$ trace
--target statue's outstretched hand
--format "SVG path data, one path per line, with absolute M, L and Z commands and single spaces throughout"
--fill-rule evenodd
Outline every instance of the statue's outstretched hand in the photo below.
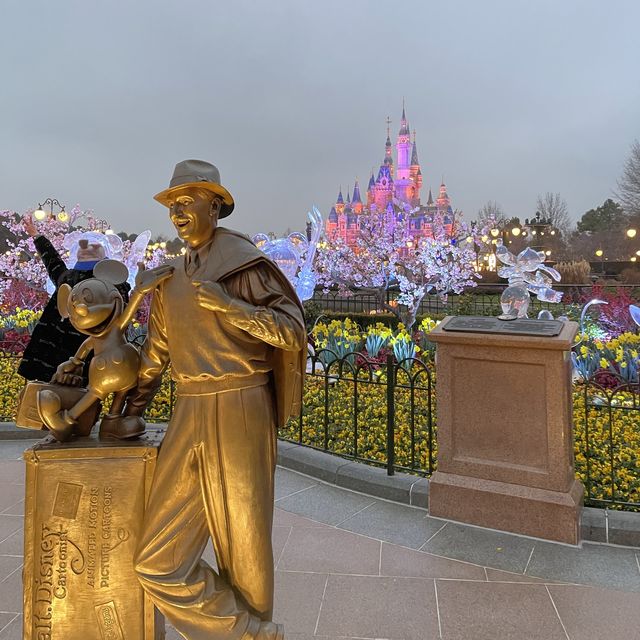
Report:
M 219 283 L 210 281 L 194 280 L 193 284 L 196 289 L 195 293 L 198 304 L 203 307 L 213 311 L 223 312 L 227 312 L 233 299 L 228 295 L 223 287 Z
M 139 263 L 139 269 L 135 281 L 135 289 L 141 293 L 144 294 L 151 292 L 163 281 L 170 277 L 174 271 L 174 267 L 170 265 L 162 265 L 152 269 L 146 270 L 143 263 Z

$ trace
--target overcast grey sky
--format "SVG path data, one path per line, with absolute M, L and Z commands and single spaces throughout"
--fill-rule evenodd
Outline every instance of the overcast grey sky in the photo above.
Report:
M 71 206 L 77 202 L 112 222 L 115 229 L 138 232 L 146 228 L 174 236 L 166 211 L 151 198 L 168 184 L 175 162 L 190 157 L 210 160 L 220 167 L 223 182 L 236 198 L 236 210 L 226 224 L 249 233 L 304 227 L 306 211 L 315 203 L 326 217 L 341 183 L 344 189 L 358 176 L 366 184 L 371 168 L 382 162 L 388 114 L 394 143 L 404 96 L 411 129 L 415 128 L 425 186 L 437 187 L 443 174 L 453 202 L 470 220 L 487 200 L 497 200 L 509 215 L 532 216 L 538 192 L 561 192 L 574 219 L 611 196 L 633 139 L 640 138 L 640 1 L 596 0 L 406 0 L 402 2 L 347 0 L 250 2 L 245 0 L 109 0 L 0 0 L 0 207 L 23 211 L 50 195 Z

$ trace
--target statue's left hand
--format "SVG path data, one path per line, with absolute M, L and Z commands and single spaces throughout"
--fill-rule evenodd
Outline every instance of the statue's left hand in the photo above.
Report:
M 226 292 L 220 283 L 210 281 L 194 280 L 193 284 L 196 288 L 196 300 L 200 306 L 213 311 L 226 312 L 231 305 L 232 299 Z
M 135 289 L 143 294 L 149 293 L 155 289 L 157 285 L 171 276 L 174 270 L 174 267 L 170 265 L 162 265 L 152 269 L 146 270 L 143 264 L 139 262 L 139 270 L 135 280 Z

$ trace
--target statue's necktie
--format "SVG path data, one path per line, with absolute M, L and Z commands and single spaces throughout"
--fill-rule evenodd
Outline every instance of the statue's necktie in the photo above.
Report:
M 188 251 L 187 255 L 186 274 L 190 277 L 192 277 L 200 266 L 200 259 L 198 251 Z

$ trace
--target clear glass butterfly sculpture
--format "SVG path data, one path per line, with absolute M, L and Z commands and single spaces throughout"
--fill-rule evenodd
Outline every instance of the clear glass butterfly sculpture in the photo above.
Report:
M 554 269 L 544 265 L 545 253 L 528 247 L 515 256 L 504 245 L 499 238 L 496 247 L 496 256 L 505 266 L 501 266 L 498 270 L 498 276 L 508 279 L 508 285 L 501 295 L 501 305 L 503 314 L 499 317 L 504 319 L 523 318 L 528 317 L 527 313 L 530 302 L 530 293 L 535 294 L 540 301 L 556 303 L 561 301 L 562 293 L 552 289 L 553 281 L 559 282 L 561 278 L 560 274 Z

